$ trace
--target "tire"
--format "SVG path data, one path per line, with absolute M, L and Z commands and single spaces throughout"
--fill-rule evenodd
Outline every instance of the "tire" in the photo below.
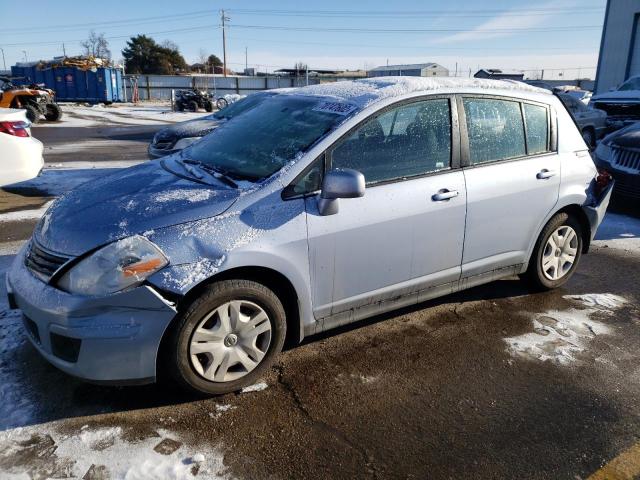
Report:
M 183 112 L 185 109 L 184 104 L 182 102 L 178 102 L 176 105 L 178 111 Z
M 192 100 L 188 102 L 188 109 L 193 112 L 197 112 L 199 107 L 197 102 Z
M 595 143 L 595 136 L 591 129 L 587 129 L 589 128 L 582 130 L 582 136 L 585 142 L 590 149 L 594 147 Z
M 26 110 L 26 116 L 29 121 L 33 124 L 35 124 L 39 121 L 40 115 L 40 113 L 37 108 L 31 105 L 27 105 L 23 108 Z
M 225 280 L 206 287 L 202 292 L 179 316 L 170 332 L 165 353 L 168 371 L 176 382 L 184 388 L 206 395 L 218 395 L 233 392 L 256 382 L 270 366 L 276 356 L 282 349 L 286 334 L 286 316 L 282 303 L 272 291 L 260 283 L 246 280 Z M 258 322 L 255 327 L 233 326 L 233 305 L 250 321 Z M 230 313 L 225 323 L 219 312 Z M 255 330 L 262 332 L 256 336 Z M 199 337 L 194 335 L 199 330 Z
M 573 217 L 565 213 L 558 213 L 549 221 L 542 231 L 537 241 L 530 259 L 527 271 L 523 276 L 535 290 L 549 290 L 557 288 L 563 285 L 570 279 L 578 265 L 582 254 L 583 243 L 582 228 L 579 222 Z
M 216 105 L 219 110 L 220 110 L 228 106 L 228 104 L 227 100 L 223 98 L 219 98 L 218 100 L 217 98 Z
M 206 112 L 212 112 L 213 110 L 213 105 L 211 101 L 207 100 L 206 102 L 205 100 L 204 107 Z
M 59 105 L 54 103 L 46 104 L 46 108 L 45 119 L 48 121 L 58 121 L 62 118 L 63 112 Z

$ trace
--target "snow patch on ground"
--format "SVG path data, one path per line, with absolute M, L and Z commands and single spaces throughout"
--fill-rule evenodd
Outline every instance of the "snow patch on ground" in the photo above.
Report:
M 257 392 L 265 390 L 268 386 L 266 382 L 261 382 L 243 388 L 240 393 L 248 393 Z
M 116 104 L 108 106 L 101 105 L 89 106 L 70 104 L 62 104 L 63 116 L 62 120 L 58 122 L 43 122 L 37 126 L 41 127 L 83 127 L 98 126 L 107 124 L 124 125 L 148 125 L 167 124 L 201 118 L 211 114 L 200 112 L 175 112 L 171 110 L 169 103 L 145 102 L 136 105 L 130 104 Z
M 571 309 L 564 311 L 551 311 L 536 315 L 533 320 L 533 332 L 514 337 L 506 338 L 507 350 L 513 356 L 544 361 L 551 361 L 563 365 L 576 361 L 576 354 L 585 350 L 589 341 L 597 336 L 609 333 L 607 326 L 590 318 L 595 310 L 583 310 Z
M 13 211 L 0 214 L 0 223 L 9 222 L 39 219 L 44 215 L 46 211 L 53 202 L 54 201 L 49 201 L 37 209 L 21 210 Z
M 585 306 L 591 308 L 595 308 L 603 310 L 609 313 L 613 313 L 614 310 L 623 306 L 628 301 L 623 297 L 608 293 L 601 294 L 593 293 L 592 294 L 572 295 L 566 295 L 562 298 L 579 302 Z
M 579 295 L 564 295 L 564 299 L 578 303 L 587 308 L 581 309 L 570 309 L 562 311 L 554 310 L 535 315 L 533 319 L 533 332 L 514 337 L 506 338 L 507 349 L 513 356 L 544 361 L 551 361 L 563 365 L 576 361 L 576 355 L 586 349 L 590 341 L 599 335 L 611 334 L 609 327 L 602 322 L 594 320 L 594 316 L 613 313 L 613 311 L 622 307 L 628 302 L 625 298 L 609 293 L 592 293 Z
M 123 430 L 119 427 L 89 429 L 85 427 L 79 432 L 72 434 L 61 434 L 56 428 L 60 422 L 53 422 L 48 424 L 0 432 L 0 478 L 50 478 L 105 478 L 129 480 L 159 480 L 216 479 L 229 478 L 225 473 L 222 452 L 208 447 L 205 454 L 185 445 L 175 433 L 158 428 L 157 435 L 134 441 L 128 441 L 123 438 Z

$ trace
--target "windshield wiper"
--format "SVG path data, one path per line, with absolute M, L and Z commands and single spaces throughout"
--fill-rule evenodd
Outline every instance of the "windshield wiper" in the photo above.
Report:
M 185 160 L 178 158 L 177 157 L 176 162 L 179 164 L 190 174 L 200 180 L 204 178 L 204 175 L 197 171 L 189 165 L 186 163 L 192 163 Z
M 211 174 L 216 178 L 230 186 L 237 189 L 238 185 L 225 171 L 218 169 L 212 166 L 196 160 L 190 159 L 185 159 L 181 161 L 184 163 L 182 164 L 195 165 Z

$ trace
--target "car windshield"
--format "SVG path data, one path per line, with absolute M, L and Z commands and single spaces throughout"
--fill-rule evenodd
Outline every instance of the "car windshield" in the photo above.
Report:
M 258 180 L 272 175 L 327 133 L 356 110 L 356 106 L 325 98 L 294 95 L 275 95 L 267 98 L 239 117 L 227 122 L 186 151 L 184 156 L 207 165 L 236 178 Z
M 633 78 L 622 84 L 618 90 L 621 91 L 640 90 L 640 77 L 635 77 L 637 78 Z
M 261 93 L 255 93 L 237 101 L 220 110 L 212 115 L 211 118 L 220 120 L 225 119 L 230 119 L 252 108 L 263 101 L 265 99 L 269 97 L 269 94 Z

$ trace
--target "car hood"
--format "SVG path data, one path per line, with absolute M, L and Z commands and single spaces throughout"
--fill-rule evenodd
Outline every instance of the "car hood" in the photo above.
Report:
M 229 208 L 239 198 L 239 191 L 214 180 L 215 185 L 204 185 L 179 176 L 166 170 L 160 161 L 153 161 L 125 169 L 95 181 L 84 184 L 56 200 L 37 225 L 34 234 L 36 240 L 45 248 L 65 255 L 76 256 L 109 242 L 135 234 L 150 234 L 153 229 L 189 222 L 219 215 Z
M 209 133 L 220 125 L 225 120 L 208 117 L 207 118 L 192 120 L 183 122 L 170 126 L 159 131 L 154 138 L 154 142 L 176 140 L 191 137 L 200 137 Z
M 597 95 L 592 96 L 590 102 L 601 102 L 624 103 L 640 103 L 640 91 L 636 90 L 628 90 L 626 91 L 616 91 L 608 92 Z
M 605 142 L 608 144 L 612 143 L 622 147 L 633 148 L 640 148 L 640 122 L 630 125 L 615 132 L 614 132 L 606 137 Z

